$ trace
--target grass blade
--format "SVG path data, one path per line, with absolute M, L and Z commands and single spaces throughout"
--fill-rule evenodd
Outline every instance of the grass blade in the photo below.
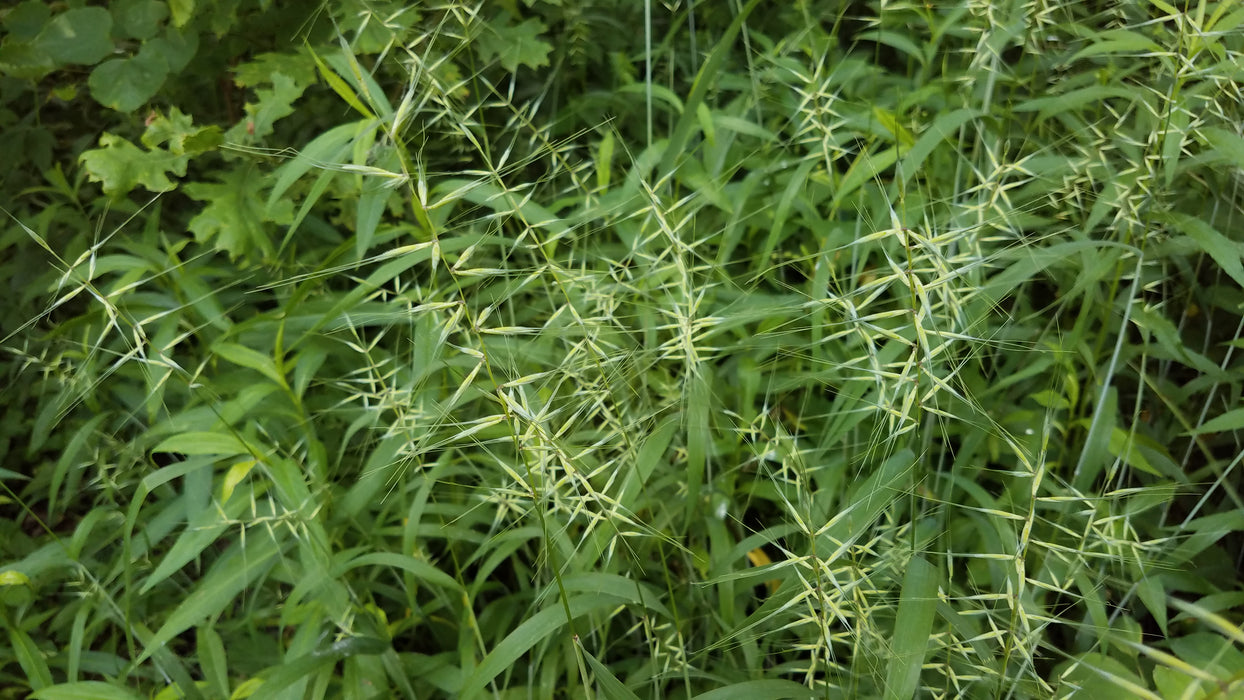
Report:
M 920 556 L 915 556 L 909 561 L 902 589 L 892 643 L 892 654 L 888 665 L 885 696 L 887 700 L 904 700 L 914 697 L 918 688 L 921 671 L 929 641 L 938 600 L 937 594 L 939 575 L 938 569 Z

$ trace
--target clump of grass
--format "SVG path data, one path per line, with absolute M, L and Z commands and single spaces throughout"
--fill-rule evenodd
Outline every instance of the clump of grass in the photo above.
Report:
M 836 13 L 807 2 L 762 13 L 753 2 L 709 14 L 694 4 L 652 21 L 652 53 L 630 44 L 612 62 L 652 65 L 651 83 L 626 86 L 626 71 L 584 87 L 585 37 L 611 27 L 608 2 L 544 12 L 573 28 L 574 50 L 538 73 L 513 66 L 489 42 L 502 26 L 463 4 L 352 34 L 303 54 L 333 92 L 309 98 L 345 105 L 290 154 L 231 153 L 262 186 L 268 239 L 226 252 L 161 229 L 166 196 L 83 248 L 61 251 L 35 226 L 22 227 L 54 265 L 40 314 L 6 337 L 14 406 L 31 406 L 28 475 L 4 472 L 8 506 L 3 622 L 12 644 L 5 680 L 47 698 L 128 686 L 193 697 L 294 696 L 915 697 L 1188 696 L 1233 688 L 1242 669 L 1238 560 L 1239 241 L 1233 237 L 1239 206 L 1238 12 L 1225 3 L 1197 8 L 885 4 Z

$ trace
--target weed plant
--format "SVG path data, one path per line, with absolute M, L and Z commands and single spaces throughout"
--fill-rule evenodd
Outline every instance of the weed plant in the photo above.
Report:
M 0 698 L 863 698 L 1244 697 L 1244 505 L 1240 497 L 1244 215 L 1244 5 L 1238 2 L 816 2 L 341 2 L 312 7 L 246 0 L 231 3 L 117 2 L 108 15 L 119 68 L 55 42 L 92 11 L 29 2 L 1 12 L 0 103 L 16 165 L 3 176 L 3 398 L 0 545 Z M 151 50 L 166 62 L 154 90 L 137 71 Z M 179 67 L 169 48 L 195 45 Z

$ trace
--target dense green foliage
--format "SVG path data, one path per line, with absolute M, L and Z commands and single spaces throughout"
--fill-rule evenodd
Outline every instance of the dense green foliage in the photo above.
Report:
M 0 205 L 2 398 L 0 500 L 0 698 L 602 697 L 607 698 L 1244 697 L 1244 504 L 1241 500 L 1244 350 L 1244 2 L 925 2 L 533 0 L 426 3 L 350 0 L 318 6 L 262 0 L 28 1 L 0 11 Z

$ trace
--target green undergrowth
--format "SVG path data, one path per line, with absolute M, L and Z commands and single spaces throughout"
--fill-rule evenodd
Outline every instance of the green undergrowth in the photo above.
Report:
M 1241 450 L 1244 10 L 1241 2 L 624 2 L 620 0 L 419 4 L 356 0 L 327 4 L 134 0 L 108 4 L 27 2 L 0 12 L 0 117 L 14 166 L 3 173 L 3 420 L 0 424 L 0 698 L 577 698 L 1244 697 Z

